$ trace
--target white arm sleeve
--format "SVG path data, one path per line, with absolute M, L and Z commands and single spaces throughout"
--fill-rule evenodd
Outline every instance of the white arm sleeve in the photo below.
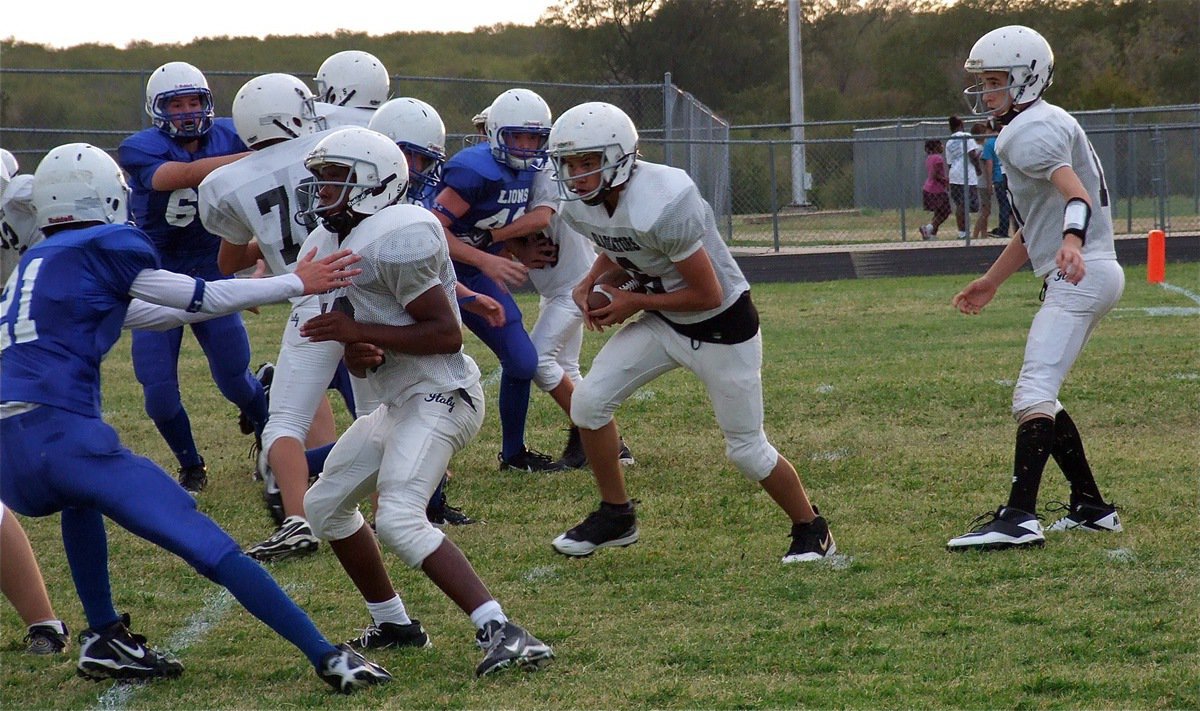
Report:
M 215 318 L 221 315 L 197 312 L 193 313 L 167 306 L 162 306 L 137 299 L 133 299 L 129 304 L 122 327 L 128 329 L 159 331 L 164 331 L 188 324 Z
M 190 313 L 200 312 L 213 315 L 221 315 L 264 304 L 279 302 L 302 295 L 304 291 L 303 283 L 298 276 L 291 274 L 259 279 L 230 279 L 208 282 L 165 270 L 142 270 L 131 284 L 129 295 L 151 303 L 185 310 Z

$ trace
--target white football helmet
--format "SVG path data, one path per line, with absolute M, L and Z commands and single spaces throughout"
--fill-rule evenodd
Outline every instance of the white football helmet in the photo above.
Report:
M 1037 32 L 1030 28 L 1018 25 L 1011 25 L 992 30 L 981 37 L 972 48 L 963 68 L 970 74 L 977 75 L 989 71 L 1003 71 L 1008 73 L 1009 79 L 1006 87 L 1013 107 L 1029 103 L 1038 99 L 1051 84 L 1054 66 L 1054 55 L 1047 41 Z M 981 81 L 963 91 L 968 105 L 975 115 L 984 115 L 991 113 L 981 99 L 985 92 Z
M 387 102 L 374 113 L 368 127 L 387 136 L 404 151 L 424 156 L 429 163 L 421 170 L 409 163 L 409 191 L 417 193 L 409 198 L 418 199 L 433 190 L 440 181 L 442 169 L 446 159 L 445 141 L 446 131 L 444 124 L 437 111 L 426 102 L 410 97 L 401 97 Z
M 612 104 L 601 102 L 588 102 L 574 107 L 563 113 L 555 123 L 549 137 L 548 152 L 554 164 L 561 197 L 566 200 L 582 199 L 590 204 L 598 204 L 609 190 L 619 187 L 629 180 L 636 162 L 639 137 L 633 122 L 624 111 Z M 593 173 L 569 176 L 564 161 L 565 157 L 596 153 L 601 155 L 600 167 L 596 172 L 600 173 L 601 179 L 596 189 L 584 194 L 577 193 L 570 188 L 570 181 Z
M 274 139 L 290 139 L 324 130 L 324 119 L 316 114 L 314 104 L 316 97 L 303 81 L 289 74 L 271 73 L 255 77 L 242 86 L 235 97 L 232 107 L 232 115 L 236 131 L 244 143 L 253 149 L 257 144 Z
M 43 159 L 35 171 L 31 197 L 37 216 L 37 225 L 39 229 L 80 222 L 125 223 L 128 218 L 128 187 L 123 173 L 117 163 L 102 150 L 86 143 L 72 143 L 53 148 Z
M 488 106 L 472 117 L 471 122 L 476 132 L 463 135 L 463 143 L 464 147 L 469 147 L 478 144 L 487 140 L 486 123 L 490 106 Z
M 545 157 L 545 147 L 552 123 L 551 111 L 545 101 L 536 93 L 527 89 L 509 89 L 498 96 L 486 111 L 485 129 L 493 157 L 499 162 L 507 165 L 516 171 L 538 166 Z M 509 136 L 516 133 L 534 134 L 540 137 L 539 147 L 531 150 L 510 149 L 507 143 Z
M 0 172 L 4 173 L 10 178 L 18 173 L 19 169 L 19 162 L 13 153 L 6 149 L 0 147 Z
M 4 148 L 0 148 L 0 195 L 2 195 L 4 190 L 8 183 L 17 173 L 19 169 L 19 165 L 17 159 L 11 152 Z
M 322 63 L 315 77 L 317 100 L 334 105 L 373 109 L 378 108 L 386 101 L 390 92 L 390 76 L 380 60 L 370 53 L 357 50 L 348 50 L 333 54 Z
M 331 217 L 346 213 L 342 208 L 362 216 L 372 215 L 402 199 L 408 188 L 408 166 L 403 153 L 394 141 L 377 131 L 360 127 L 348 127 L 334 131 L 320 141 L 304 160 L 305 167 L 316 177 L 316 181 L 301 185 L 298 189 L 310 198 L 308 209 L 302 215 L 324 219 L 331 229 L 338 232 L 337 226 L 328 224 Z M 333 181 L 321 178 L 321 170 L 330 165 L 344 166 L 350 170 L 344 181 Z M 338 187 L 340 192 L 338 199 L 322 206 L 320 192 L 326 186 Z
M 211 128 L 214 117 L 213 98 L 205 76 L 194 66 L 185 62 L 170 62 L 157 68 L 147 82 L 145 111 L 152 119 L 154 125 L 161 131 L 172 137 L 193 138 L 203 135 Z M 175 96 L 198 95 L 203 105 L 199 111 L 171 115 L 167 113 L 166 106 L 169 100 Z M 181 126 L 176 127 L 175 122 L 180 122 Z

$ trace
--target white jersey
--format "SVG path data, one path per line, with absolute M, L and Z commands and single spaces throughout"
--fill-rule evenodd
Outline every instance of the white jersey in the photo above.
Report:
M 1055 270 L 1055 256 L 1062 243 L 1065 199 L 1050 181 L 1051 174 L 1060 167 L 1068 166 L 1076 173 L 1090 197 L 1092 215 L 1082 252 L 1084 260 L 1116 259 L 1108 191 L 1100 162 L 1084 131 L 1075 119 L 1062 109 L 1042 100 L 1020 112 L 999 134 L 995 149 L 1005 168 L 1014 215 L 1021 230 L 1035 275 L 1043 277 Z
M 568 225 L 559 214 L 559 196 L 554 169 L 548 166 L 535 175 L 527 210 L 542 206 L 551 207 L 554 211 L 545 235 L 559 247 L 557 261 L 554 265 L 528 271 L 531 282 L 540 296 L 547 297 L 570 293 L 591 268 L 596 256 L 594 247 L 588 239 Z
M 433 213 L 419 206 L 402 204 L 388 207 L 362 221 L 340 245 L 363 257 L 356 266 L 363 270 L 346 292 L 355 320 L 364 323 L 406 326 L 416 322 L 405 310 L 404 306 L 435 286 L 441 288 L 460 323 L 455 289 L 457 284 L 441 225 Z M 383 365 L 368 373 L 367 379 L 384 403 L 400 403 L 417 393 L 442 393 L 471 387 L 479 381 L 480 373 L 475 362 L 462 349 L 452 354 L 412 354 L 387 351 Z M 321 253 L 332 252 L 337 246 L 336 236 L 320 226 L 310 236 L 304 248 L 318 247 Z
M 343 107 L 319 101 L 314 103 L 315 111 L 318 116 L 324 119 L 326 130 L 332 130 L 345 127 L 368 127 L 370 121 L 374 114 L 374 109 L 358 107 Z
M 948 138 L 945 145 L 945 156 L 948 174 L 948 180 L 950 184 L 975 186 L 979 183 L 974 165 L 969 161 L 969 153 L 979 150 L 971 134 L 965 131 L 958 131 Z
M 270 271 L 275 274 L 290 273 L 300 255 L 300 246 L 316 223 L 296 220 L 297 212 L 308 207 L 308 198 L 299 192 L 300 185 L 316 180 L 303 164 L 306 156 L 327 133 L 322 132 L 282 142 L 254 152 L 242 159 L 221 167 L 209 174 L 199 186 L 199 213 L 204 228 L 232 244 L 243 245 L 256 238 Z
M 36 213 L 32 201 L 33 176 L 28 174 L 13 176 L 0 195 L 0 283 L 6 282 L 7 278 L 18 263 L 22 254 L 30 247 L 44 239 L 42 232 L 36 227 Z
M 628 271 L 649 279 L 648 289 L 655 292 L 677 291 L 686 285 L 674 263 L 685 260 L 702 247 L 707 251 L 723 293 L 721 305 L 708 311 L 662 312 L 669 320 L 683 324 L 698 323 L 723 312 L 749 289 L 749 285 L 718 232 L 713 212 L 685 170 L 639 160 L 621 195 L 614 214 L 610 217 L 604 205 L 590 206 L 579 200 L 562 202 L 561 214 L 568 225 L 591 239 L 605 254 Z

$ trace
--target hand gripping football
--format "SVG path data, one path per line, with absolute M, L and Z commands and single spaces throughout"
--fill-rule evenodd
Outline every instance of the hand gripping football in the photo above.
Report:
M 591 292 L 588 296 L 587 303 L 589 311 L 598 309 L 608 305 L 612 302 L 611 293 L 616 290 L 628 292 L 645 292 L 645 286 L 639 278 L 622 269 L 617 269 L 603 275 L 596 281 Z

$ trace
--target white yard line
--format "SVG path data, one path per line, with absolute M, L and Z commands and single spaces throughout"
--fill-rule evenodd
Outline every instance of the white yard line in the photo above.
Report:
M 202 608 L 191 616 L 184 627 L 173 634 L 159 646 L 165 651 L 180 652 L 206 636 L 228 612 L 235 600 L 227 590 L 221 589 L 208 595 Z M 116 682 L 99 697 L 92 711 L 123 711 L 144 685 Z
M 1165 282 L 1161 282 L 1160 284 L 1163 288 L 1183 295 L 1200 305 L 1200 295 L 1197 294 L 1185 288 L 1181 287 Z

